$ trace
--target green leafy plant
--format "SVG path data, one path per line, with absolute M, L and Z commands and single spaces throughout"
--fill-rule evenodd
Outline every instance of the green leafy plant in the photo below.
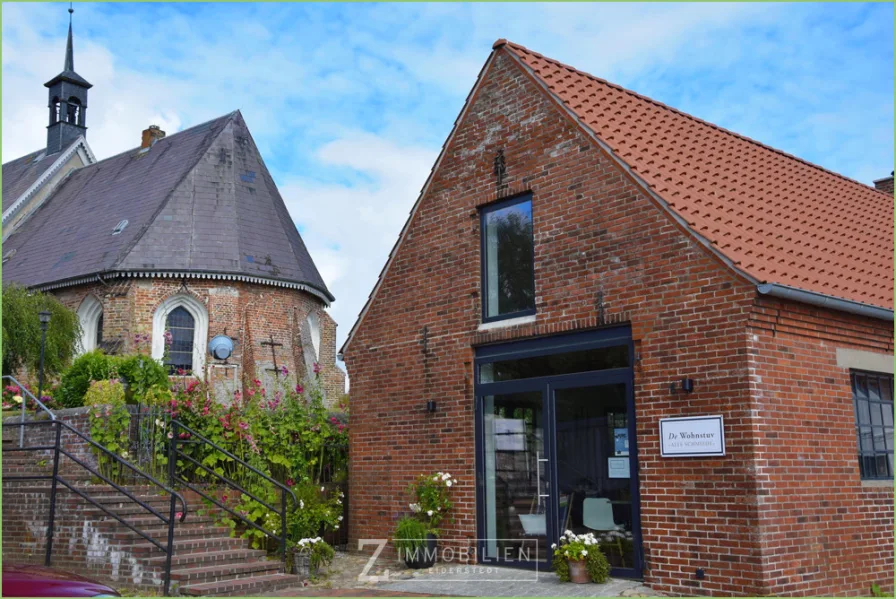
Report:
M 149 355 L 141 354 L 123 357 L 118 363 L 117 368 L 119 375 L 125 380 L 127 385 L 126 398 L 129 403 L 145 403 L 145 397 L 151 390 L 159 388 L 167 389 L 169 385 L 168 369 Z
M 80 324 L 76 313 L 63 305 L 52 295 L 29 290 L 19 285 L 10 284 L 3 287 L 2 296 L 2 371 L 6 374 L 15 374 L 23 367 L 35 373 L 39 369 L 42 332 L 40 326 L 39 315 L 40 311 L 50 311 L 51 317 L 46 336 L 44 371 L 48 378 L 59 373 L 70 364 L 80 338 Z
M 90 407 L 90 435 L 93 440 L 111 452 L 119 455 L 128 460 L 128 439 L 130 415 L 125 404 L 125 395 L 123 385 L 118 380 L 92 381 L 85 397 L 85 404 Z M 121 469 L 118 465 L 117 461 L 94 447 L 97 456 L 100 472 L 117 483 L 123 482 Z
M 417 500 L 409 505 L 410 510 L 414 513 L 416 518 L 426 524 L 430 532 L 438 535 L 438 527 L 444 518 L 449 515 L 453 508 L 453 503 L 450 497 L 450 490 L 457 481 L 448 473 L 438 472 L 434 474 L 420 474 L 414 483 L 409 486 L 409 491 Z
M 226 406 L 214 401 L 206 384 L 184 376 L 174 382 L 160 424 L 171 417 L 294 491 L 298 499 L 297 506 L 288 501 L 287 538 L 293 544 L 303 538 L 313 538 L 339 529 L 343 517 L 342 492 L 326 481 L 344 480 L 347 466 L 347 426 L 343 415 L 329 413 L 323 401 L 323 395 L 316 378 L 293 387 L 285 383 L 287 372 L 283 368 L 280 386 L 270 397 L 258 379 L 234 392 L 232 401 Z M 190 481 L 221 486 L 218 493 L 241 517 L 224 516 L 219 523 L 230 527 L 233 535 L 251 539 L 253 546 L 275 550 L 278 542 L 243 521 L 247 520 L 278 535 L 283 527 L 279 514 L 248 495 L 230 490 L 206 469 L 230 479 L 271 506 L 280 506 L 280 489 L 242 466 L 224 453 L 205 443 L 180 444 L 180 451 L 204 466 L 197 466 L 188 460 L 180 460 L 177 466 L 179 475 Z M 160 427 L 156 443 L 158 463 L 166 463 L 167 437 L 173 431 Z M 191 432 L 179 428 L 178 440 L 189 440 Z
M 559 544 L 552 544 L 553 555 L 552 562 L 556 572 L 561 581 L 569 582 L 569 561 L 584 561 L 591 580 L 596 583 L 605 583 L 609 578 L 610 565 L 600 548 L 600 543 L 593 533 L 588 533 L 577 535 L 568 530 L 560 537 Z
M 872 583 L 871 588 L 871 595 L 874 597 L 886 597 L 891 596 L 886 593 L 882 591 L 879 585 L 875 583 Z
M 297 541 L 293 546 L 296 551 L 307 554 L 309 557 L 310 567 L 312 572 L 316 572 L 322 567 L 328 566 L 332 561 L 335 555 L 335 550 L 319 536 L 311 538 L 303 538 Z
M 108 380 L 117 376 L 118 358 L 104 354 L 101 350 L 94 350 L 80 356 L 74 361 L 69 369 L 63 373 L 57 393 L 57 402 L 63 407 L 68 408 L 84 406 L 85 396 L 91 383 L 95 381 Z
M 412 516 L 404 516 L 397 523 L 394 535 L 394 544 L 400 556 L 403 555 L 412 554 L 416 551 L 425 547 L 427 535 L 430 532 L 427 524 Z

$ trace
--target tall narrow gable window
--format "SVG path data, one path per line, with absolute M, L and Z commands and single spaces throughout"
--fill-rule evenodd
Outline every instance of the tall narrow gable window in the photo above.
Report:
M 487 206 L 481 210 L 482 250 L 482 276 L 483 322 L 535 314 L 534 248 L 531 193 Z
M 857 439 L 860 470 L 862 479 L 894 479 L 894 424 L 893 375 L 855 371 L 851 375 L 855 410 Z

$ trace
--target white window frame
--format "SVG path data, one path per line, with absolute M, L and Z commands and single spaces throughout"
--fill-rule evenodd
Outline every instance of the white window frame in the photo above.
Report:
M 97 328 L 99 320 L 103 313 L 103 304 L 96 297 L 91 294 L 86 296 L 81 303 L 77 311 L 81 330 L 77 355 L 81 355 L 97 348 Z
M 191 295 L 185 294 L 176 294 L 164 300 L 157 308 L 153 316 L 152 349 L 152 357 L 161 363 L 165 352 L 165 335 L 167 317 L 175 308 L 182 307 L 190 313 L 194 320 L 193 359 L 193 376 L 201 379 L 205 379 L 205 366 L 206 346 L 208 342 L 208 327 L 209 323 L 207 309 L 200 301 Z
M 309 327 L 310 338 L 314 352 L 315 360 L 320 361 L 320 355 L 321 334 L 320 321 L 320 315 L 316 312 L 310 312 L 307 317 L 307 320 Z

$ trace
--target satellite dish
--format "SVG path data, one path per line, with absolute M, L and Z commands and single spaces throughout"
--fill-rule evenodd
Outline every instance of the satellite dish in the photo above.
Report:
M 208 346 L 209 352 L 214 358 L 221 360 L 225 360 L 232 355 L 234 348 L 234 343 L 232 339 L 225 335 L 217 335 L 210 341 Z

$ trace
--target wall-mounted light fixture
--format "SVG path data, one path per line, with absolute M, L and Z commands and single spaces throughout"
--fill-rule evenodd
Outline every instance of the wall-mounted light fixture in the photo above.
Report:
M 431 413 L 435 413 L 437 408 L 436 402 L 431 400 L 430 400 L 426 402 L 426 408 L 427 412 Z
M 690 378 L 682 378 L 679 382 L 670 384 L 670 393 L 676 393 L 680 392 L 689 393 L 693 392 L 694 386 L 694 380 Z

